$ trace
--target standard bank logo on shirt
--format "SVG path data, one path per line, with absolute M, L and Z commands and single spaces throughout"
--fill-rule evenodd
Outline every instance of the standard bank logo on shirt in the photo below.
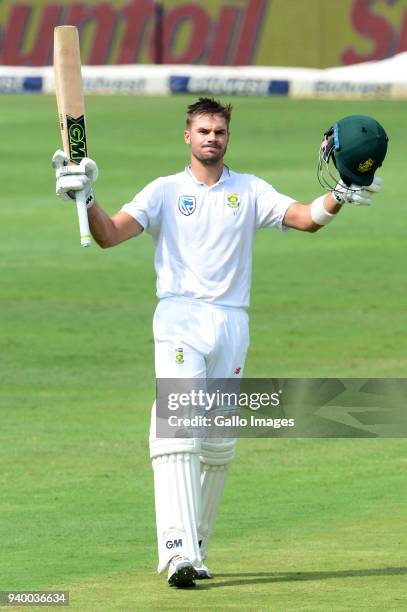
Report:
M 187 216 L 192 215 L 196 208 L 196 200 L 195 196 L 194 196 L 183 195 L 179 197 L 178 202 L 178 208 L 182 214 Z

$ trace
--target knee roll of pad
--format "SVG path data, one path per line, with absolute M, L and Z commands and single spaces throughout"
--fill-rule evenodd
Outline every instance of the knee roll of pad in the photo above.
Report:
M 201 447 L 200 458 L 201 462 L 210 465 L 219 466 L 229 464 L 233 459 L 235 454 L 236 442 L 237 442 L 236 438 L 216 438 L 210 439 L 206 438 L 201 441 Z
M 150 457 L 153 459 L 159 456 L 176 453 L 200 453 L 201 449 L 201 440 L 197 438 L 158 438 L 156 434 L 156 404 L 154 401 L 151 414 L 151 418 L 149 439 Z
M 150 453 L 151 459 L 165 455 L 171 455 L 177 453 L 184 453 L 199 454 L 201 451 L 201 440 L 195 438 L 185 439 L 181 438 L 177 439 L 155 438 L 150 437 L 149 441 Z

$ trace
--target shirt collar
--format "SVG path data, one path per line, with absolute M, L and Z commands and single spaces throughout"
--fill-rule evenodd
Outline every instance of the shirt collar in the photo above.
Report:
M 210 187 L 211 188 L 216 186 L 222 183 L 230 177 L 230 171 L 228 167 L 229 166 L 224 165 L 223 168 L 222 173 L 218 181 L 218 182 L 211 186 Z M 185 166 L 185 171 L 197 185 L 201 185 L 207 187 L 209 187 L 209 186 L 202 182 L 197 179 L 194 175 L 190 167 L 190 165 Z

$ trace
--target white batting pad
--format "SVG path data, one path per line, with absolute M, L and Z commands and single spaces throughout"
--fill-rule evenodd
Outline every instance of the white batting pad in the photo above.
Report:
M 152 462 L 154 472 L 155 500 L 158 548 L 159 556 L 158 572 L 162 572 L 172 557 L 177 554 L 187 557 L 194 566 L 200 565 L 201 559 L 197 531 L 198 518 L 201 512 L 200 463 L 198 453 L 174 453 L 154 458 Z
M 237 440 L 236 438 L 206 438 L 201 440 L 201 461 L 206 464 L 215 465 L 223 465 L 228 464 L 234 459 Z
M 201 440 L 196 438 L 157 438 L 156 431 L 156 402 L 154 402 L 152 406 L 149 439 L 149 446 L 151 459 L 162 455 L 178 453 L 199 453 L 201 448 Z
M 201 467 L 202 510 L 198 526 L 198 539 L 201 544 L 200 548 L 202 560 L 206 560 L 208 547 L 223 492 L 227 477 L 228 465 L 209 465 L 202 462 Z

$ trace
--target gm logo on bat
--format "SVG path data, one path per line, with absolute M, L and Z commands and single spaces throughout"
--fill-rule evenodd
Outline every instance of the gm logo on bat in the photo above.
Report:
M 196 200 L 195 196 L 192 196 L 184 195 L 179 197 L 178 204 L 178 208 L 183 215 L 188 216 L 192 215 L 196 208 Z
M 69 140 L 70 155 L 70 159 L 76 163 L 80 163 L 81 159 L 87 156 L 86 132 L 85 129 L 85 119 L 83 115 L 75 119 L 67 114 L 67 128 Z

